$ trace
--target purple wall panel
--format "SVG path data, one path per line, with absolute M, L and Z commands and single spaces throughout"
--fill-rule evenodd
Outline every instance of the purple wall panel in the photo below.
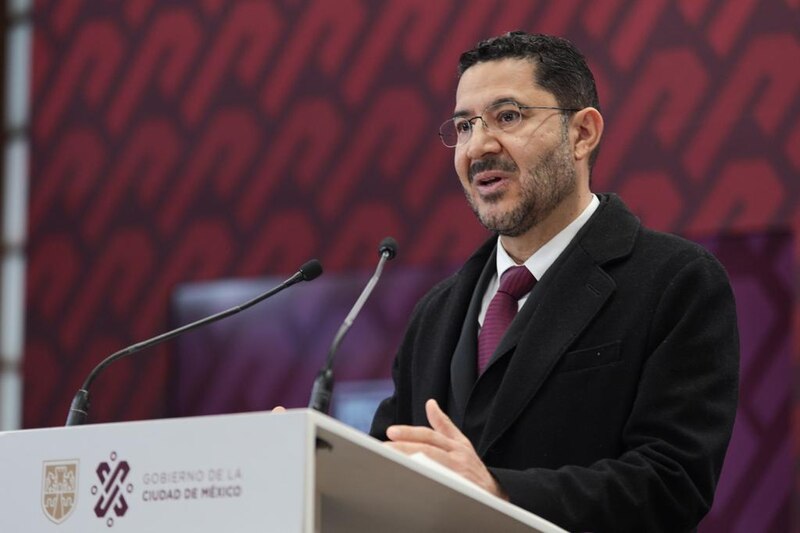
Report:
M 760 235 L 727 236 L 700 241 L 720 259 L 728 271 L 736 296 L 741 345 L 740 400 L 734 432 L 712 511 L 704 521 L 701 532 L 790 532 L 793 504 L 798 499 L 792 495 L 796 461 L 791 451 L 792 433 L 790 424 L 793 392 L 791 316 L 795 301 L 793 270 L 793 246 L 791 233 L 775 233 Z
M 369 278 L 369 274 L 358 275 L 325 274 L 319 279 L 293 287 L 247 311 L 176 340 L 170 391 L 170 415 L 179 416 L 269 409 L 277 405 L 289 407 L 305 407 L 308 403 L 312 382 L 323 363 L 334 335 Z M 397 269 L 389 262 L 381 280 L 341 345 L 336 359 L 335 374 L 337 381 L 389 379 L 392 359 L 414 305 L 423 294 L 445 275 L 445 270 Z M 183 324 L 241 303 L 281 281 L 273 278 L 255 281 L 229 281 L 187 284 L 178 289 L 173 300 L 175 324 Z

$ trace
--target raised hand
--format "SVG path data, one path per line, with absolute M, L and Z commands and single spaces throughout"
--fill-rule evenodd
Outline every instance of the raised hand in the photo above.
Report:
M 400 425 L 390 426 L 385 433 L 390 440 L 387 445 L 406 454 L 421 452 L 431 459 L 445 466 L 493 494 L 507 500 L 505 493 L 480 459 L 470 441 L 441 409 L 435 400 L 431 399 L 425 403 L 426 414 L 431 427 Z

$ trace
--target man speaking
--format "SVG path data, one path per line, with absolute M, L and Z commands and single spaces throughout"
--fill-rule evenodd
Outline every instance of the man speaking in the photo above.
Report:
M 692 531 L 709 510 L 734 422 L 738 383 L 738 343 L 734 299 L 724 269 L 706 250 L 683 239 L 646 229 L 616 195 L 592 193 L 590 178 L 604 126 L 592 73 L 581 54 L 566 39 L 514 32 L 484 41 L 461 56 L 454 114 L 438 131 L 443 143 L 454 150 L 454 166 L 468 201 L 481 223 L 495 233 L 454 275 L 435 286 L 417 305 L 393 365 L 394 393 L 379 406 L 370 433 L 406 453 L 422 452 L 491 492 L 572 531 Z

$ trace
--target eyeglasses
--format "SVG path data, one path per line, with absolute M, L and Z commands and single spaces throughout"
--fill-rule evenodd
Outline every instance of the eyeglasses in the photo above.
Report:
M 575 112 L 580 110 L 575 108 L 564 108 L 549 106 L 525 106 L 513 101 L 504 101 L 490 105 L 480 114 L 470 118 L 462 117 L 455 117 L 444 122 L 439 129 L 439 135 L 444 145 L 450 148 L 467 143 L 471 139 L 475 121 L 480 119 L 487 131 L 498 131 L 509 132 L 516 128 L 523 120 L 522 110 L 535 109 L 546 109 L 564 112 Z

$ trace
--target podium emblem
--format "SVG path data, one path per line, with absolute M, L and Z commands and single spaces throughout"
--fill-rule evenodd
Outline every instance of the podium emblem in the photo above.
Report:
M 128 461 L 124 460 L 117 462 L 117 453 L 112 451 L 110 455 L 110 462 L 101 462 L 96 469 L 96 473 L 100 482 L 91 487 L 91 494 L 98 497 L 94 509 L 95 515 L 99 518 L 106 518 L 106 525 L 111 528 L 114 524 L 114 518 L 109 515 L 113 514 L 117 517 L 123 517 L 129 509 L 129 504 L 124 494 L 131 494 L 133 490 L 133 485 L 126 482 L 131 469 Z
M 68 518 L 75 508 L 77 501 L 78 479 L 78 460 L 61 460 L 43 462 L 43 474 L 42 507 L 46 516 L 52 521 L 59 524 Z

